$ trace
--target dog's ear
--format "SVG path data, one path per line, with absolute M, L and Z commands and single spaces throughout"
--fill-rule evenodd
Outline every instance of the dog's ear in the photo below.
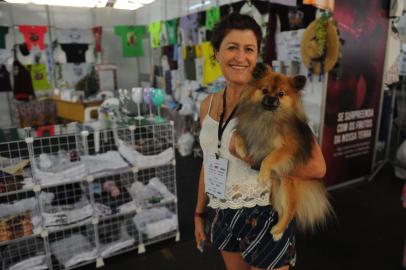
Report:
M 305 76 L 299 75 L 293 77 L 292 82 L 294 88 L 299 91 L 303 89 L 305 85 L 307 80 Z
M 258 62 L 255 67 L 252 73 L 252 76 L 254 80 L 256 80 L 260 79 L 265 75 L 269 68 L 266 64 Z

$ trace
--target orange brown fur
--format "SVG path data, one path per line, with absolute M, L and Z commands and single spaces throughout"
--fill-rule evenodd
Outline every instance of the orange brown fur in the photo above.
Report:
M 293 169 L 311 159 L 311 152 L 313 145 L 313 135 L 307 124 L 307 120 L 301 102 L 299 92 L 305 84 L 305 77 L 289 77 L 282 74 L 272 72 L 270 68 L 262 66 L 262 71 L 252 80 L 242 94 L 236 116 L 238 120 L 236 130 L 238 134 L 235 145 L 237 153 L 242 156 L 249 155 L 255 164 L 260 164 L 259 181 L 271 186 L 271 202 L 279 216 L 278 223 L 270 230 L 275 240 L 280 239 L 292 218 L 296 217 L 299 228 L 303 230 L 309 229 L 313 230 L 317 224 L 324 223 L 327 216 L 332 212 L 323 183 L 319 180 L 309 179 L 301 179 L 289 175 Z M 269 103 L 276 102 L 275 108 L 269 109 Z

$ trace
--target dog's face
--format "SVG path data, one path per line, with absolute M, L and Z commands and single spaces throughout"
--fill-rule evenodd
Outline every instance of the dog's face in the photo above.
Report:
M 253 73 L 253 78 L 248 87 L 241 97 L 241 102 L 245 103 L 247 102 L 252 104 L 250 105 L 260 105 L 264 111 L 272 111 L 272 112 L 277 110 L 290 111 L 295 111 L 300 103 L 300 96 L 299 91 L 302 90 L 306 82 L 306 78 L 303 76 L 298 76 L 290 77 L 280 73 L 273 72 L 269 67 L 258 63 Z

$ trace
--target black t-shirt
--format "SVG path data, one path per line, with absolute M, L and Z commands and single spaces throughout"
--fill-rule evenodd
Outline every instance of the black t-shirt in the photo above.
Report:
M 88 44 L 61 44 L 62 51 L 63 50 L 66 54 L 67 62 L 70 63 L 81 63 L 85 62 L 85 54 L 88 48 Z
M 32 82 L 30 73 L 29 72 L 18 60 L 14 60 L 13 65 L 13 70 L 14 86 L 13 90 L 15 99 L 20 100 L 29 100 L 31 96 L 31 98 L 35 98 L 35 95 Z
M 315 18 L 316 13 L 317 9 L 313 6 L 309 5 L 299 5 L 295 7 L 288 6 L 276 4 L 270 4 L 269 12 L 274 13 L 278 16 L 281 26 L 280 32 L 289 31 L 301 29 L 306 28 Z
M 3 63 L 0 67 L 0 92 L 9 92 L 12 90 L 11 87 L 10 78 L 10 74 L 4 64 Z

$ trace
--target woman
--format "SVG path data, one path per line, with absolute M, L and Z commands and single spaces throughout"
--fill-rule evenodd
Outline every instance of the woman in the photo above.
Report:
M 233 131 L 235 124 L 235 119 L 231 119 L 234 109 L 245 86 L 251 78 L 251 74 L 257 62 L 261 40 L 261 31 L 254 19 L 249 16 L 234 13 L 224 18 L 214 27 L 211 41 L 214 49 L 214 56 L 219 63 L 226 81 L 226 88 L 218 93 L 211 95 L 202 103 L 200 115 L 202 129 L 200 136 L 200 141 L 204 155 L 204 165 L 211 161 L 210 157 L 215 156 L 228 161 L 225 183 L 225 191 L 220 189 L 217 197 L 205 192 L 205 187 L 210 180 L 205 179 L 203 166 L 200 174 L 197 203 L 195 211 L 195 239 L 198 246 L 210 240 L 213 245 L 220 250 L 226 266 L 230 270 L 269 269 L 286 270 L 295 262 L 295 225 L 293 220 L 287 228 L 281 240 L 275 242 L 270 233 L 270 229 L 277 221 L 276 213 L 269 202 L 269 187 L 263 187 L 257 182 L 258 172 L 251 169 L 248 157 L 237 157 L 234 152 Z M 322 178 L 325 173 L 325 163 L 319 147 L 316 142 L 312 160 L 302 168 L 298 168 L 295 174 L 304 178 Z M 205 226 L 209 229 L 211 235 L 206 235 Z

